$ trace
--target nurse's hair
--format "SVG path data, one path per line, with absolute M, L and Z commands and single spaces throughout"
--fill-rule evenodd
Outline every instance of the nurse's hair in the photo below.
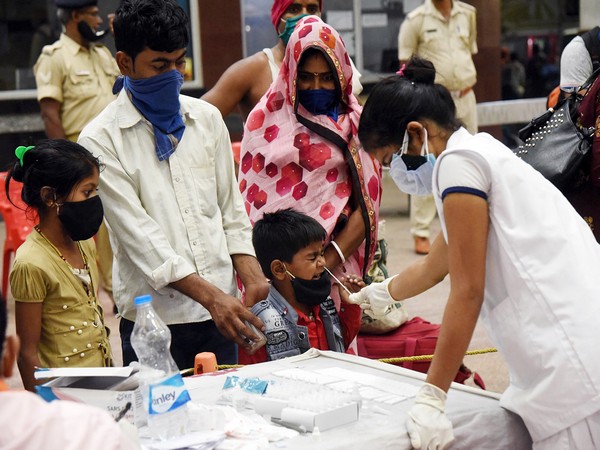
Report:
M 378 148 L 390 145 L 400 146 L 408 123 L 426 119 L 433 121 L 441 127 L 453 131 L 457 130 L 462 124 L 456 117 L 456 108 L 452 97 L 447 89 L 434 81 L 436 73 L 434 65 L 429 61 L 414 55 L 401 69 L 396 75 L 384 79 L 376 85 L 369 95 L 361 115 L 358 134 L 361 143 L 366 151 L 372 151 Z

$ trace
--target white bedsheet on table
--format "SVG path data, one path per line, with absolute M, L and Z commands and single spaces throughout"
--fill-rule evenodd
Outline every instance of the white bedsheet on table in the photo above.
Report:
M 352 355 L 312 349 L 302 355 L 281 360 L 246 366 L 236 370 L 185 378 L 185 382 L 194 403 L 215 404 L 221 394 L 223 383 L 228 375 L 235 375 L 243 378 L 252 377 L 266 378 L 272 373 L 287 369 L 299 369 L 312 372 L 319 371 L 360 374 L 363 379 L 381 381 L 383 390 L 391 391 L 407 384 L 419 387 L 426 376 L 414 371 Z M 451 449 L 502 449 L 519 450 L 531 449 L 531 439 L 521 419 L 499 406 L 499 395 L 454 383 L 448 394 L 446 412 L 454 427 L 455 441 Z M 411 448 L 404 424 L 407 413 L 413 403 L 413 397 L 391 405 L 364 399 L 358 421 L 321 432 L 318 436 L 311 433 L 302 434 L 282 442 L 273 443 L 270 448 L 301 449 L 391 449 L 402 450 Z

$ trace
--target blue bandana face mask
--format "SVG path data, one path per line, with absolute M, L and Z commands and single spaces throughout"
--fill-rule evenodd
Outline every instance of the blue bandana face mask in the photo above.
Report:
M 291 35 L 294 30 L 296 25 L 297 25 L 298 21 L 304 17 L 308 16 L 308 14 L 304 14 L 289 18 L 287 20 L 279 19 L 285 23 L 285 28 L 281 34 L 279 34 L 279 38 L 283 41 L 284 45 L 287 46 Z
M 334 89 L 307 89 L 305 90 L 298 90 L 297 94 L 299 103 L 313 115 L 319 115 L 324 114 L 331 118 L 337 122 L 338 116 L 338 104 L 336 90 Z
M 425 135 L 420 157 L 406 154 L 408 147 L 409 139 L 407 130 L 405 132 L 402 145 L 400 151 L 400 155 L 394 153 L 390 166 L 390 175 L 397 186 L 401 191 L 411 195 L 421 196 L 431 194 L 432 190 L 432 183 L 433 171 L 435 163 L 435 155 L 429 153 L 428 146 L 427 130 L 424 127 Z
M 179 95 L 183 81 L 183 75 L 178 70 L 172 70 L 153 77 L 142 79 L 132 79 L 128 77 L 119 77 L 112 88 L 115 95 L 124 87 L 129 94 L 132 102 L 140 112 L 153 126 L 155 138 L 155 148 L 159 161 L 167 159 L 175 150 L 184 133 L 185 127 L 180 111 Z

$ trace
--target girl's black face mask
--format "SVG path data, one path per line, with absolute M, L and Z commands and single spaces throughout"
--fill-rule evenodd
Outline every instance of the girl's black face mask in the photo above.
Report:
M 75 202 L 64 202 L 58 206 L 58 216 L 69 236 L 75 241 L 87 240 L 96 234 L 103 220 L 103 206 L 99 196 L 97 195 L 83 201 Z
M 329 274 L 324 270 L 318 279 L 303 279 L 296 277 L 286 270 L 291 279 L 292 286 L 297 302 L 310 306 L 316 306 L 323 302 L 330 296 L 331 290 L 331 283 Z

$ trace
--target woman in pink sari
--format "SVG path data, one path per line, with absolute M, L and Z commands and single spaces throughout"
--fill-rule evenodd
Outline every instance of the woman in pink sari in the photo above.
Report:
M 345 46 L 337 32 L 316 16 L 307 16 L 299 21 L 290 38 L 279 74 L 267 92 L 250 114 L 245 125 L 241 154 L 239 177 L 240 187 L 251 222 L 257 221 L 264 213 L 290 207 L 309 215 L 321 223 L 328 233 L 329 241 L 325 251 L 326 266 L 338 277 L 353 274 L 365 275 L 372 260 L 377 243 L 377 227 L 381 188 L 381 166 L 364 151 L 357 140 L 358 123 L 362 108 L 352 93 L 352 70 Z M 360 324 L 360 310 L 356 310 L 356 332 Z

